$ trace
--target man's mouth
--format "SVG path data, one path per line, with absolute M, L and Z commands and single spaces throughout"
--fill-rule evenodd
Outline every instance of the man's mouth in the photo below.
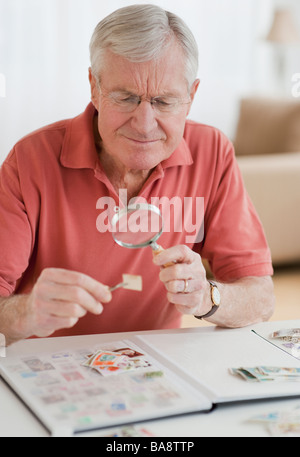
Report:
M 127 139 L 138 144 L 145 145 L 155 143 L 161 140 L 159 139 L 140 139 L 129 137 L 124 137 Z

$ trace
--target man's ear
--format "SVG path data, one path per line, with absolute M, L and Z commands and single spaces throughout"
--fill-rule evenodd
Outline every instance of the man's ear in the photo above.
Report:
M 190 96 L 193 103 L 193 101 L 197 91 L 200 84 L 200 79 L 196 79 L 193 84 L 190 92 Z
M 91 90 L 91 100 L 96 110 L 97 109 L 98 111 L 98 104 L 99 94 L 98 83 L 95 77 L 92 72 L 91 68 L 89 68 L 89 79 Z
M 190 95 L 191 103 L 190 102 L 189 107 L 187 115 L 190 113 L 191 107 L 195 96 L 197 91 L 200 84 L 200 79 L 196 79 L 193 84 L 190 91 Z

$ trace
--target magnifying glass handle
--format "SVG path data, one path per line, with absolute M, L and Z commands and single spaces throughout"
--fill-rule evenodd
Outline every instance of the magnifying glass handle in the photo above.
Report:
M 160 246 L 161 245 L 155 244 L 155 249 L 153 245 L 152 247 L 153 256 L 155 256 L 159 254 L 161 252 L 165 250 Z M 169 262 L 165 264 L 164 263 L 163 267 L 166 268 L 171 266 L 175 264 L 175 262 Z

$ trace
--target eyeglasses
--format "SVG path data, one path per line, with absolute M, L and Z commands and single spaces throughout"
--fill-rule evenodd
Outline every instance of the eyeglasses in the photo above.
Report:
M 135 111 L 138 106 L 144 101 L 148 101 L 151 105 L 154 110 L 159 114 L 169 113 L 174 114 L 178 113 L 183 105 L 191 104 L 191 100 L 185 100 L 171 96 L 144 97 L 139 96 L 126 91 L 118 91 L 105 94 L 101 91 L 103 97 L 107 98 L 120 112 L 129 113 Z

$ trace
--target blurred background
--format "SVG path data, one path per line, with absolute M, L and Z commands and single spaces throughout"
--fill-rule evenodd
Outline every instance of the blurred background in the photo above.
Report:
M 262 220 L 270 246 L 275 268 L 276 291 L 285 316 L 289 305 L 293 305 L 292 317 L 300 316 L 300 62 L 300 0 L 172 0 L 146 1 L 138 0 L 136 3 L 153 3 L 180 15 L 193 31 L 199 46 L 199 76 L 201 83 L 190 117 L 196 121 L 212 125 L 222 130 L 234 143 L 239 164 L 249 193 Z M 89 56 L 89 42 L 96 24 L 115 9 L 135 3 L 130 0 L 0 0 L 0 165 L 13 146 L 22 136 L 44 125 L 80 114 L 90 101 L 88 78 Z M 289 278 L 280 289 L 280 278 Z
M 73 116 L 83 111 L 89 100 L 88 70 L 89 64 L 89 42 L 94 29 L 100 20 L 116 9 L 136 2 L 123 0 L 72 0 L 0 0 L 0 73 L 6 77 L 6 96 L 0 99 L 0 160 L 4 158 L 14 143 L 23 135 L 50 122 Z M 230 138 L 234 138 L 240 100 L 243 96 L 256 94 L 273 95 L 279 90 L 274 68 L 277 46 L 266 39 L 272 25 L 275 10 L 281 8 L 288 9 L 300 35 L 300 2 L 296 0 L 275 1 L 271 0 L 152 0 L 153 3 L 180 15 L 192 29 L 198 43 L 200 59 L 199 75 L 201 86 L 190 117 L 198 121 L 214 125 L 224 131 Z M 291 76 L 300 72 L 300 47 L 295 42 L 285 45 L 285 74 L 282 86 L 290 97 L 292 88 Z M 152 3 L 149 1 L 139 0 L 135 3 Z

